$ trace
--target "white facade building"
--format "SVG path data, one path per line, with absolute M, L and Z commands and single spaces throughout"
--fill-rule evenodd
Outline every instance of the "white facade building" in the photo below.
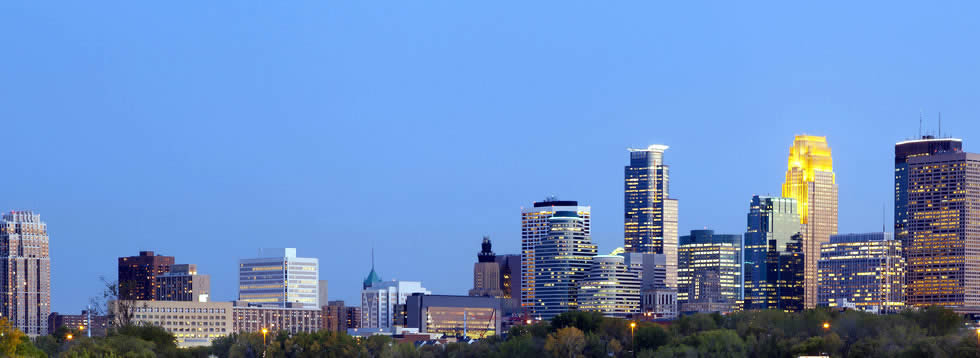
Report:
M 255 304 L 282 307 L 319 307 L 318 296 L 319 292 L 318 283 L 318 259 L 297 257 L 295 248 L 280 248 L 276 249 L 261 249 L 258 258 L 240 259 L 239 301 Z
M 423 293 L 427 295 L 432 293 L 423 287 L 420 282 L 414 281 L 384 281 L 375 283 L 371 286 L 362 290 L 361 307 L 361 328 L 375 328 L 386 329 L 391 327 L 394 316 L 394 305 L 399 304 L 406 304 L 408 297 L 415 293 Z

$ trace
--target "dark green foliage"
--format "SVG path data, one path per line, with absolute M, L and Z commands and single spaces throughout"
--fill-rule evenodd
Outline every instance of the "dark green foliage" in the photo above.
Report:
M 584 312 L 569 312 L 549 321 L 514 327 L 503 337 L 490 337 L 472 344 L 454 343 L 416 348 L 413 344 L 399 343 L 386 335 L 356 339 L 344 333 L 327 332 L 288 334 L 284 332 L 269 333 L 265 345 L 260 333 L 233 334 L 213 341 L 211 346 L 188 349 L 176 348 L 174 337 L 159 327 L 135 326 L 112 330 L 109 337 L 88 338 L 78 334 L 70 341 L 66 339 L 67 329 L 53 335 L 15 342 L 17 357 L 66 357 L 203 358 L 212 355 L 221 358 L 255 358 L 265 356 L 270 358 L 345 357 L 426 358 L 484 357 L 504 358 L 587 357 L 632 357 L 635 345 L 636 357 L 790 357 L 825 354 L 835 357 L 978 357 L 978 333 L 955 313 L 944 308 L 930 308 L 890 315 L 876 315 L 854 311 L 836 312 L 820 309 L 796 313 L 776 311 L 748 311 L 729 315 L 701 314 L 686 316 L 667 324 L 638 322 L 631 334 L 630 321 Z
M 599 312 L 570 311 L 569 312 L 563 313 L 553 318 L 550 325 L 556 329 L 572 326 L 585 333 L 593 333 L 600 328 L 600 323 L 605 319 Z

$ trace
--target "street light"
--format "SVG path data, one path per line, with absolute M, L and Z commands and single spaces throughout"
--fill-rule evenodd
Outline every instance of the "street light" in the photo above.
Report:
M 67 333 L 66 339 L 70 341 L 71 340 L 73 339 L 73 335 L 69 333 L 68 335 Z
M 631 342 L 632 354 L 634 358 L 636 357 L 635 341 L 634 330 L 636 326 L 636 322 L 630 322 L 631 334 Z
M 261 331 L 263 335 L 263 345 L 266 345 L 266 336 L 268 332 L 268 329 L 266 328 L 262 328 Z
M 824 330 L 829 330 L 830 326 L 830 323 L 828 322 L 824 322 L 822 326 Z

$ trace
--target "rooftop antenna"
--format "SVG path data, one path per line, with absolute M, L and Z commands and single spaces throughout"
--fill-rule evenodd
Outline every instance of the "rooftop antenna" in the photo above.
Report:
M 922 124 L 923 120 L 922 119 L 922 112 L 920 109 L 919 124 L 919 138 L 923 137 L 922 136 Z
M 942 138 L 941 127 L 941 112 L 939 112 L 938 123 L 938 131 L 937 138 Z
M 886 232 L 885 229 L 885 208 L 885 204 L 883 201 L 882 206 L 882 231 L 883 233 Z
M 375 267 L 374 248 L 372 246 L 371 253 L 371 261 L 372 267 L 371 265 L 372 271 L 376 268 Z

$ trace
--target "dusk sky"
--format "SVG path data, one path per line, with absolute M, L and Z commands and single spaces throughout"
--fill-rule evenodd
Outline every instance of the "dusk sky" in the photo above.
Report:
M 530 2 L 358 2 L 354 1 L 102 2 L 0 1 L 0 117 L 2 132 L 0 210 L 35 210 L 49 226 L 54 312 L 76 312 L 101 291 L 100 275 L 115 280 L 117 258 L 148 250 L 173 256 L 211 276 L 213 301 L 237 298 L 237 259 L 254 256 L 261 247 L 296 247 L 300 256 L 320 258 L 320 278 L 329 281 L 329 296 L 359 306 L 360 283 L 370 270 L 370 250 L 375 248 L 378 272 L 385 279 L 418 280 L 436 294 L 464 294 L 472 285 L 472 270 L 483 234 L 491 236 L 497 254 L 519 253 L 521 208 L 551 195 L 593 206 L 593 240 L 604 254 L 623 244 L 623 168 L 628 162 L 627 148 L 666 143 L 672 197 L 679 199 L 680 234 L 707 226 L 723 233 L 742 234 L 752 194 L 779 194 L 794 134 L 825 135 L 831 145 L 839 190 L 839 228 L 842 233 L 882 230 L 882 205 L 892 231 L 893 143 L 918 135 L 920 112 L 927 132 L 934 135 L 941 111 L 943 134 L 963 138 L 966 151 L 980 151 L 980 30 L 977 3 L 820 3 Z

